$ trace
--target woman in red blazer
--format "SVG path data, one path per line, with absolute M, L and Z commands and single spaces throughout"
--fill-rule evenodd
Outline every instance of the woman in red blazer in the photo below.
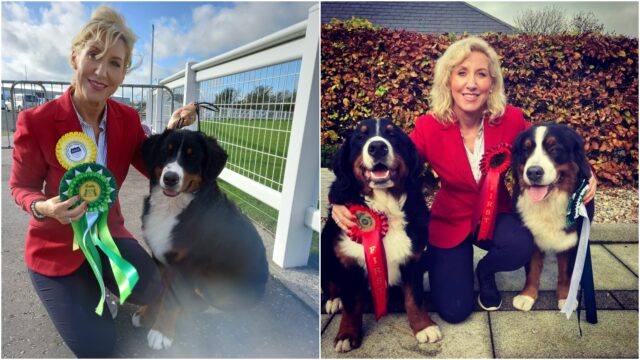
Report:
M 83 216 L 87 207 L 86 202 L 70 210 L 77 201 L 77 196 L 61 203 L 58 193 L 59 182 L 66 171 L 56 158 L 55 147 L 60 137 L 69 132 L 84 132 L 94 141 L 98 149 L 98 162 L 106 166 L 114 176 L 120 189 L 131 164 L 144 174 L 141 151 L 142 142 L 146 139 L 136 110 L 109 99 L 122 83 L 126 72 L 130 71 L 132 50 L 136 38 L 119 14 L 107 7 L 99 7 L 93 14 L 91 20 L 76 37 L 72 47 L 71 64 L 75 72 L 71 87 L 58 99 L 19 113 L 14 140 L 14 149 L 10 185 L 13 197 L 19 206 L 32 216 L 26 236 L 25 258 L 33 284 L 52 320 L 65 342 L 77 357 L 110 357 L 115 341 L 115 335 L 112 315 L 107 310 L 99 317 L 95 312 L 96 301 L 101 298 L 98 283 L 82 251 L 72 251 L 73 232 L 69 223 Z M 120 204 L 117 199 L 108 213 L 108 227 L 123 257 L 137 269 L 140 277 L 129 298 L 131 302 L 141 305 L 154 301 L 163 289 L 155 263 L 124 226 Z M 116 294 L 117 288 L 107 258 L 102 256 L 105 285 Z M 181 113 L 180 108 L 173 114 L 169 127 L 174 127 Z M 193 122 L 194 118 L 187 118 L 187 124 Z
M 446 321 L 453 323 L 461 322 L 469 316 L 473 309 L 473 244 L 488 251 L 478 264 L 476 271 L 479 285 L 478 303 L 485 311 L 497 310 L 501 305 L 501 297 L 495 282 L 495 272 L 518 270 L 530 260 L 533 247 L 532 236 L 511 209 L 511 201 L 502 176 L 499 184 L 498 213 L 492 239 L 477 241 L 471 223 L 473 212 L 479 201 L 483 179 L 479 165 L 483 152 L 503 143 L 512 144 L 519 133 L 531 126 L 524 118 L 520 109 L 506 104 L 500 64 L 496 53 L 484 40 L 472 37 L 453 43 L 436 63 L 430 105 L 432 112 L 417 119 L 411 136 L 420 154 L 439 176 L 441 186 L 432 205 L 428 239 L 430 245 L 427 254 L 431 294 L 439 315 Z M 343 206 L 333 206 L 332 215 L 345 232 L 355 224 L 349 211 Z M 595 176 L 588 192 L 584 202 L 590 201 L 595 194 Z

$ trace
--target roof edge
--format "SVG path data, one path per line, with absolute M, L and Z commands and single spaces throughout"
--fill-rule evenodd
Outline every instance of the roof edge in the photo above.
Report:
M 518 29 L 512 25 L 511 25 L 500 19 L 466 2 L 462 2 L 462 3 L 475 10 L 479 12 L 508 27 L 513 31 L 516 32 Z

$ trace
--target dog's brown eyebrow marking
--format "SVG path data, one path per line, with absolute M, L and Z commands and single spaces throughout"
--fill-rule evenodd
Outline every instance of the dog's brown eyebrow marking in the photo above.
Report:
M 548 146 L 552 146 L 552 145 L 556 144 L 557 140 L 554 136 L 549 136 L 545 141 Z
M 364 125 L 360 128 L 360 132 L 363 133 L 367 132 L 368 129 L 366 125 Z
M 526 149 L 531 147 L 532 145 L 532 140 L 530 139 L 526 139 L 523 144 L 523 147 Z
M 192 149 L 190 146 L 188 149 L 187 147 L 186 153 L 187 155 L 191 155 L 192 153 Z
M 389 124 L 384 128 L 388 131 L 392 131 L 393 129 L 393 125 Z
M 168 146 L 168 150 L 170 151 L 173 150 L 173 145 L 171 142 Z

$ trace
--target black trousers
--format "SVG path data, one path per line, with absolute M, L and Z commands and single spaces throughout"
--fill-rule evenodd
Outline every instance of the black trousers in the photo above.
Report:
M 67 345 L 78 358 L 103 358 L 112 356 L 116 339 L 114 321 L 105 303 L 102 316 L 95 314 L 95 308 L 100 298 L 100 290 L 97 280 L 86 260 L 81 267 L 70 275 L 58 277 L 50 277 L 28 270 L 35 289 L 55 326 Z M 161 294 L 163 287 L 160 274 L 154 262 L 148 253 L 141 247 L 135 239 L 121 238 L 114 238 L 122 257 L 132 264 L 136 269 L 139 275 L 139 279 L 127 301 L 139 305 L 146 305 L 157 299 Z M 99 250 L 101 257 L 105 286 L 113 293 L 118 295 L 118 289 L 107 257 Z
M 529 230 L 523 226 L 520 219 L 514 214 L 497 214 L 493 240 L 476 241 L 471 233 L 461 244 L 449 249 L 444 249 L 430 246 L 427 252 L 431 297 L 441 318 L 450 323 L 458 323 L 466 319 L 474 309 L 475 298 L 473 292 L 474 279 L 473 260 L 473 244 L 489 252 L 478 263 L 484 274 L 516 270 L 523 266 L 530 261 L 534 246 L 533 237 Z

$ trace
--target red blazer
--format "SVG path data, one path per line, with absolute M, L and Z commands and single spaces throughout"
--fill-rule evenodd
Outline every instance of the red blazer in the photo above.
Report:
M 451 248 L 461 243 L 471 232 L 471 219 L 473 210 L 477 203 L 484 178 L 481 178 L 480 183 L 476 183 L 468 160 L 459 128 L 457 124 L 443 126 L 431 115 L 420 116 L 416 121 L 414 130 L 410 135 L 420 154 L 430 165 L 440 177 L 441 187 L 437 193 L 431 209 L 431 218 L 429 228 L 429 243 L 440 248 Z M 487 150 L 501 143 L 512 144 L 519 133 L 532 125 L 525 121 L 519 108 L 508 105 L 499 125 L 490 125 L 486 119 L 484 125 L 484 145 Z M 511 205 L 510 196 L 501 177 L 499 192 L 498 212 L 511 212 Z
M 71 101 L 71 86 L 60 98 L 21 112 L 18 117 L 14 139 L 13 161 L 10 179 L 10 188 L 16 203 L 32 216 L 30 204 L 37 199 L 47 199 L 58 195 L 59 182 L 66 171 L 59 163 L 55 154 L 55 145 L 60 137 L 68 132 L 83 131 Z M 31 270 L 49 276 L 63 276 L 74 272 L 86 259 L 81 251 L 72 251 L 73 232 L 70 225 L 60 223 L 52 218 L 46 218 L 43 222 L 32 218 L 27 232 L 25 250 L 25 261 Z M 141 151 L 142 142 L 146 139 L 136 110 L 109 99 L 108 104 L 106 132 L 107 152 L 107 168 L 113 173 L 119 190 L 132 164 L 145 175 Z M 108 226 L 113 237 L 133 237 L 125 227 L 118 198 L 109 211 Z

